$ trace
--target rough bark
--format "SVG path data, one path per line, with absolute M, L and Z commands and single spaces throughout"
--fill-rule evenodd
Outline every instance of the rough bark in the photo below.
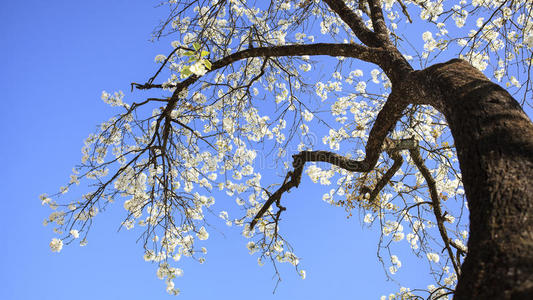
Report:
M 480 72 L 465 61 L 456 59 L 446 63 L 434 65 L 424 70 L 412 73 L 419 92 L 407 91 L 416 102 L 433 105 L 445 116 L 451 130 L 456 147 L 470 214 L 470 236 L 468 242 L 468 254 L 463 264 L 454 299 L 533 299 L 533 125 L 518 103 L 507 91 L 489 80 Z

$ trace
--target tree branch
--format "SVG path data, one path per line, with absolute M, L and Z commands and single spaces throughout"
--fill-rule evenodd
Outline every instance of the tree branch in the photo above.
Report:
M 403 14 L 406 16 L 409 22 L 409 23 L 413 23 L 413 22 L 408 11 L 406 6 L 403 2 L 402 0 L 398 0 L 398 2 L 402 9 Z
M 394 175 L 400 168 L 403 163 L 403 159 L 398 150 L 391 152 L 389 150 L 389 154 L 394 161 L 394 163 L 380 179 L 373 189 L 369 194 L 368 201 L 369 203 L 373 202 L 380 192 L 391 179 Z M 415 145 L 408 144 L 404 144 L 410 149 L 417 146 L 416 140 L 412 139 L 415 141 Z M 400 140 L 401 143 L 405 140 Z
M 370 47 L 380 47 L 384 45 L 378 38 L 374 32 L 367 28 L 362 18 L 346 5 L 343 0 L 324 0 L 325 3 L 349 26 L 360 41 L 364 44 Z
M 309 55 L 311 56 L 324 55 L 336 57 L 339 56 L 355 58 L 371 63 L 378 64 L 383 58 L 384 51 L 380 48 L 373 48 L 351 43 L 347 44 L 331 43 L 314 43 L 316 44 L 289 45 L 252 48 L 239 51 L 224 57 L 212 63 L 212 67 L 208 73 L 222 68 L 242 59 L 257 57 L 267 57 L 300 56 Z M 184 89 L 195 82 L 200 77 L 192 75 L 184 81 L 172 87 L 177 88 L 172 98 Z M 138 89 L 162 88 L 162 84 L 154 84 L 148 82 L 144 84 L 131 83 Z
M 377 37 L 384 43 L 386 44 L 390 43 L 388 31 L 383 15 L 383 12 L 381 8 L 381 0 L 367 0 L 368 2 L 371 14 L 370 15 L 373 27 Z
M 293 171 L 289 171 L 286 176 L 284 182 L 280 188 L 270 196 L 251 222 L 250 229 L 253 229 L 257 222 L 264 214 L 274 202 L 279 203 L 283 193 L 288 192 L 291 188 L 299 186 L 304 166 L 306 162 L 326 162 L 337 166 L 351 172 L 367 172 L 373 169 L 377 162 L 377 158 L 372 164 L 368 164 L 367 158 L 369 157 L 368 152 L 364 160 L 360 161 L 351 159 L 328 151 L 303 151 L 293 156 Z M 405 140 L 389 140 L 388 143 L 395 152 L 392 155 L 395 162 L 391 168 L 384 176 L 381 181 L 382 187 L 386 184 L 399 168 L 403 160 L 397 151 L 412 149 L 417 142 L 413 139 Z M 381 153 L 382 149 L 378 148 L 375 152 Z
M 450 246 L 450 239 L 448 238 L 447 231 L 444 225 L 444 220 L 442 212 L 440 206 L 440 202 L 437 189 L 436 187 L 436 183 L 431 174 L 429 170 L 426 166 L 421 156 L 418 148 L 410 149 L 410 156 L 417 167 L 423 176 L 427 183 L 430 191 L 430 196 L 432 201 L 433 211 L 436 218 L 437 224 L 438 229 L 453 266 L 455 271 L 458 276 L 460 275 L 460 269 L 458 264 L 455 260 L 452 250 Z
M 242 59 L 254 57 L 271 57 L 292 56 L 315 55 L 321 55 L 350 57 L 377 64 L 380 61 L 382 50 L 378 48 L 372 48 L 357 44 L 319 43 L 313 44 L 302 44 L 265 47 L 251 48 L 236 52 L 213 63 L 211 71 L 215 70 Z

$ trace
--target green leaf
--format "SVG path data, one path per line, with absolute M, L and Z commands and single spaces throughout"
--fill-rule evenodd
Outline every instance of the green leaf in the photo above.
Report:
M 209 60 L 205 59 L 203 59 L 202 62 L 207 69 L 210 70 L 211 70 L 212 66 L 211 62 Z
M 205 56 L 209 55 L 209 51 L 207 51 L 203 50 L 202 52 L 201 50 L 201 57 L 205 57 Z
M 194 56 L 195 54 L 196 53 L 192 51 L 188 51 L 183 54 L 186 56 Z
M 181 72 L 181 75 L 185 77 L 189 76 L 193 73 L 190 70 L 189 66 L 185 66 L 185 68 L 184 66 Z
M 200 50 L 200 46 L 201 47 L 199 43 L 195 42 L 194 44 L 193 42 L 193 46 L 196 51 Z

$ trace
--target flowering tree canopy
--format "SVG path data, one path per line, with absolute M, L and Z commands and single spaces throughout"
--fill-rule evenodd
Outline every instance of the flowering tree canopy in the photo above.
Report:
M 209 238 L 210 218 L 222 218 L 228 226 L 241 226 L 250 254 L 258 256 L 258 263 L 291 263 L 304 279 L 299 258 L 283 235 L 283 202 L 291 197 L 286 192 L 299 187 L 303 175 L 330 188 L 321 199 L 346 210 L 347 215 L 360 214 L 365 224 L 380 228 L 380 256 L 390 277 L 403 265 L 393 249 L 397 243 L 408 243 L 413 253 L 429 261 L 435 283 L 427 287 L 404 288 L 389 297 L 445 299 L 455 294 L 456 299 L 529 297 L 533 292 L 533 188 L 533 126 L 521 107 L 532 105 L 531 66 L 533 62 L 533 2 L 525 0 L 356 0 L 282 0 L 260 1 L 232 0 L 168 0 L 169 14 L 154 31 L 154 39 L 172 41 L 167 55 L 157 55 L 155 72 L 145 83 L 132 83 L 131 89 L 156 91 L 155 96 L 134 101 L 125 101 L 123 92 L 102 92 L 102 100 L 118 109 L 118 114 L 104 123 L 86 139 L 81 164 L 74 169 L 69 183 L 53 195 L 42 195 L 40 199 L 54 210 L 44 223 L 53 223 L 58 237 L 50 241 L 51 250 L 59 252 L 64 244 L 80 239 L 83 246 L 95 215 L 115 201 L 127 211 L 122 227 L 140 230 L 146 260 L 158 263 L 158 277 L 165 280 L 169 294 L 180 294 L 173 280 L 183 274 L 178 261 L 185 256 L 203 262 L 207 250 L 198 242 Z M 235 198 L 236 206 L 214 212 L 215 196 Z M 79 197 L 69 197 L 74 186 L 82 183 L 91 188 Z M 283 174 L 274 183 L 272 174 Z

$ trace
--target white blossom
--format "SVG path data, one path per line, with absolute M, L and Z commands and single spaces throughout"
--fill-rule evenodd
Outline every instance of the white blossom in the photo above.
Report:
M 157 63 L 161 63 L 165 61 L 166 60 L 166 56 L 161 54 L 159 54 L 155 57 L 154 61 Z
M 62 240 L 57 238 L 53 238 L 49 245 L 53 253 L 54 252 L 60 252 L 63 246 L 63 244 Z
M 75 237 L 75 239 L 79 237 L 79 233 L 78 230 L 74 229 L 70 230 L 70 234 L 74 239 Z
M 436 263 L 438 263 L 440 259 L 439 255 L 435 253 L 427 253 L 426 255 L 428 259 L 428 260 L 432 261 Z
M 198 232 L 197 235 L 200 240 L 207 240 L 209 236 L 209 235 L 205 228 L 202 226 Z

